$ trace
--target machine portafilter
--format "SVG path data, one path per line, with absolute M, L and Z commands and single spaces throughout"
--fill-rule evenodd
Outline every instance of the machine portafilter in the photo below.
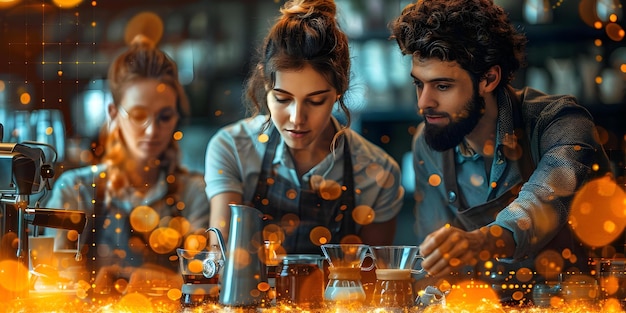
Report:
M 50 189 L 49 179 L 55 175 L 51 166 L 45 162 L 45 156 L 42 149 L 16 143 L 0 143 L 0 193 L 1 217 L 0 230 L 2 237 L 0 245 L 0 278 L 6 282 L 5 278 L 14 281 L 15 285 L 7 284 L 0 284 L 0 301 L 28 298 L 28 271 L 29 267 L 28 240 L 29 233 L 28 225 L 74 230 L 80 233 L 83 231 L 86 221 L 84 212 L 73 210 L 50 209 L 35 207 L 30 207 L 30 196 L 42 192 L 46 189 Z M 15 274 L 15 278 L 11 277 L 1 277 L 5 275 L 12 275 Z

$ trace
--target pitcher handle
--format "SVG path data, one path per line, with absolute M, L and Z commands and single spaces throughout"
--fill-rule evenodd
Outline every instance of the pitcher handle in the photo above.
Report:
M 218 244 L 221 252 L 221 258 L 225 263 L 225 256 L 226 254 L 225 249 L 224 245 L 225 246 L 224 240 L 222 234 L 220 230 L 214 227 L 210 227 L 206 229 L 205 233 L 207 233 L 211 231 L 215 233 L 218 240 Z
M 424 270 L 423 268 L 419 269 L 416 269 L 412 268 L 411 271 L 412 274 L 421 274 L 425 271 Z M 418 263 L 417 261 L 421 259 L 423 262 L 424 258 L 423 256 L 418 254 L 418 255 L 415 256 L 415 262 L 414 267 L 416 263 Z
M 370 265 L 369 266 L 365 268 L 361 267 L 361 271 L 370 271 L 374 269 L 375 267 L 375 259 L 372 253 L 368 252 L 367 252 L 363 258 L 364 260 L 369 257 L 372 261 Z

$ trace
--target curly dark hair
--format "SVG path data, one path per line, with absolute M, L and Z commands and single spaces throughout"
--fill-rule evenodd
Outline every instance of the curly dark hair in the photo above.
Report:
M 269 114 L 266 97 L 267 93 L 275 84 L 275 75 L 277 71 L 300 69 L 308 64 L 316 71 L 323 75 L 341 96 L 338 100 L 340 107 L 346 116 L 348 127 L 350 123 L 350 114 L 344 101 L 345 93 L 349 87 L 350 65 L 351 65 L 347 35 L 340 29 L 336 19 L 336 7 L 333 0 L 293 0 L 286 2 L 280 10 L 282 14 L 271 28 L 260 48 L 256 65 L 252 70 L 246 84 L 245 96 L 249 106 L 248 111 L 254 115 L 265 112 Z
M 420 0 L 404 7 L 400 16 L 391 22 L 389 26 L 392 34 L 391 38 L 396 40 L 403 54 L 421 58 L 437 58 L 443 61 L 455 61 L 464 69 L 469 72 L 472 78 L 476 83 L 493 65 L 499 65 L 501 69 L 502 79 L 498 87 L 502 87 L 509 84 L 513 80 L 515 72 L 521 67 L 525 65 L 525 51 L 527 39 L 510 21 L 507 13 L 500 7 L 494 4 L 492 0 Z

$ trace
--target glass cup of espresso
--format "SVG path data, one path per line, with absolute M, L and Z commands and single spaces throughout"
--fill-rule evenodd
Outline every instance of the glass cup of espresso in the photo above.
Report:
M 180 272 L 183 278 L 183 284 L 181 288 L 182 295 L 180 300 L 182 307 L 189 307 L 196 306 L 208 303 L 217 303 L 219 299 L 219 272 L 223 264 L 221 253 L 218 249 L 196 251 L 178 248 L 177 252 L 179 259 Z
M 372 298 L 372 305 L 377 307 L 392 308 L 405 308 L 415 305 L 416 296 L 413 290 L 413 281 L 412 274 L 418 274 L 423 272 L 423 269 L 415 269 L 418 260 L 424 259 L 419 253 L 419 246 L 412 246 L 405 245 L 401 246 L 372 246 L 370 248 L 376 269 L 376 281 Z

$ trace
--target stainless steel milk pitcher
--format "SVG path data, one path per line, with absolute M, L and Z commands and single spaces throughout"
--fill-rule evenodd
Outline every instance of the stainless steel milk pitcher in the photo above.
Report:
M 264 249 L 262 233 L 263 225 L 263 214 L 255 208 L 244 205 L 230 204 L 231 216 L 229 234 L 223 270 L 221 277 L 221 285 L 219 299 L 219 303 L 226 306 L 258 306 L 265 299 L 267 282 L 265 266 L 260 260 L 264 260 Z M 223 236 L 217 228 L 210 228 L 206 231 L 210 230 L 216 233 L 220 246 L 225 247 Z

